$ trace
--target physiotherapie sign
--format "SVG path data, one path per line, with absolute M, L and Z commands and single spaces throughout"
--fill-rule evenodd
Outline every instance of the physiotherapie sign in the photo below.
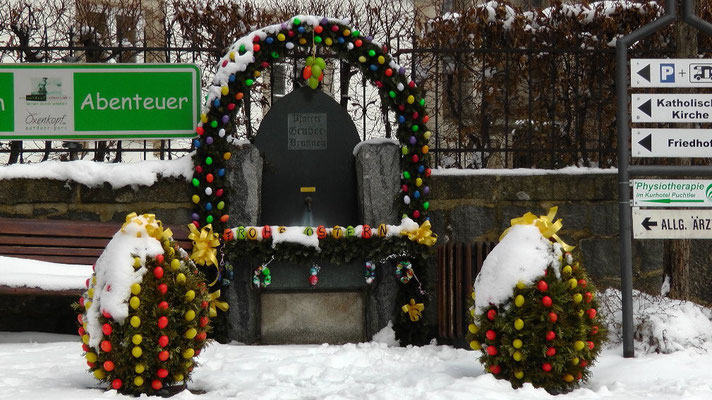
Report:
M 192 137 L 198 121 L 200 88 L 200 74 L 197 66 L 189 64 L 55 64 L 40 65 L 18 64 L 0 64 L 0 139 L 64 139 L 155 138 Z

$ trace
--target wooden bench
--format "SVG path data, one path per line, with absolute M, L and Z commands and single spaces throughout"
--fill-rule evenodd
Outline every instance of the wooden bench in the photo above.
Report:
M 5 256 L 57 263 L 68 264 L 93 265 L 115 233 L 121 228 L 122 224 L 114 222 L 109 223 L 59 220 L 45 220 L 6 218 L 0 218 L 0 256 Z M 180 246 L 188 251 L 192 248 L 192 243 L 187 239 L 189 232 L 186 226 L 170 226 L 176 240 Z M 33 287 L 11 287 L 0 284 L 0 293 L 13 294 L 43 294 L 46 290 Z M 51 291 L 52 295 L 80 295 L 83 289 Z

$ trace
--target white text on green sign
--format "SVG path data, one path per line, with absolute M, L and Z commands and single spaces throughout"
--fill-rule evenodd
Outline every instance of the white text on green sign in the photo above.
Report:
M 633 190 L 633 206 L 638 207 L 712 207 L 712 180 L 689 180 L 667 179 L 641 179 L 639 180 L 632 180 Z
M 63 139 L 154 138 L 193 137 L 199 108 L 200 83 L 199 70 L 194 64 L 50 64 L 42 65 L 16 64 L 12 65 L 0 65 L 0 139 Z

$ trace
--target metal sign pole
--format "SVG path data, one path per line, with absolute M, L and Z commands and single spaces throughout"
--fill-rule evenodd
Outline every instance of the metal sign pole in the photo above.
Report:
M 630 173 L 629 175 L 630 139 L 628 85 L 627 51 L 630 46 L 636 42 L 654 33 L 672 23 L 676 19 L 675 0 L 666 0 L 664 16 L 640 28 L 618 40 L 616 44 L 616 73 L 615 78 L 617 102 L 616 120 L 618 139 L 618 190 L 620 234 L 620 255 L 622 302 L 623 352 L 624 357 L 634 357 L 633 328 L 632 285 L 632 213 L 629 196 Z

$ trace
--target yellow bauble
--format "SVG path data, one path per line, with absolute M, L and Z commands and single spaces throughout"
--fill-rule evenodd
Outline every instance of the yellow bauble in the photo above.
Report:
M 185 333 L 185 338 L 188 339 L 193 339 L 197 334 L 197 330 L 194 328 L 189 328 Z
M 583 296 L 581 294 L 577 293 L 573 295 L 573 300 L 575 303 L 579 303 L 583 300 Z
M 567 265 L 562 268 L 562 273 L 567 276 L 571 274 L 572 272 L 572 267 L 569 265 Z
M 85 357 L 87 361 L 93 363 L 97 361 L 97 354 L 92 352 L 87 352 L 89 353 L 86 353 Z
M 85 309 L 87 310 L 91 308 L 92 302 L 90 301 L 86 301 L 85 304 Z
M 195 299 L 195 293 L 193 290 L 189 290 L 187 291 L 186 292 L 184 296 L 185 300 L 185 301 L 190 302 Z
M 195 311 L 191 310 L 188 310 L 184 315 L 185 320 L 188 321 L 192 321 L 195 317 L 196 316 Z
M 577 287 L 577 280 L 574 278 L 572 278 L 567 281 L 570 288 L 573 289 Z
M 580 318 L 581 317 L 584 315 L 584 310 L 579 310 L 578 314 Z
M 481 345 L 478 341 L 474 340 L 470 342 L 470 347 L 474 350 L 479 350 L 481 349 Z
M 563 378 L 565 382 L 567 382 L 568 383 L 573 381 L 574 379 L 574 377 L 570 374 L 565 374 Z
M 141 322 L 140 318 L 137 316 L 132 316 L 130 320 L 130 325 L 135 328 L 137 328 L 140 326 Z
M 131 293 L 134 295 L 138 295 L 141 291 L 141 285 L 138 283 L 133 283 L 131 286 Z
M 513 359 L 518 362 L 521 361 L 522 357 L 522 355 L 519 351 L 515 351 L 512 356 Z
M 178 273 L 176 277 L 176 282 L 180 284 L 181 284 L 185 283 L 187 278 L 185 274 L 181 273 Z
M 87 294 L 89 298 L 93 298 L 94 293 L 94 289 L 93 287 L 88 289 Z
M 578 365 L 579 361 L 580 361 L 578 357 L 575 357 L 571 360 L 573 366 L 574 365 Z
M 524 324 L 523 320 L 519 319 L 518 319 L 514 321 L 514 326 L 516 330 L 520 330 L 523 329 L 524 325 Z
M 93 371 L 93 375 L 94 375 L 96 379 L 101 380 L 105 378 L 105 372 L 101 369 L 97 369 Z
M 142 351 L 141 347 L 137 346 L 134 346 L 132 349 L 132 355 L 136 358 L 138 358 L 142 356 Z
M 171 262 L 170 266 L 173 271 L 177 271 L 180 267 L 180 261 L 177 259 L 173 259 Z
M 174 374 L 173 377 L 174 381 L 179 382 L 183 381 L 184 380 L 184 376 L 181 374 Z
M 136 376 L 133 381 L 134 385 L 137 386 L 142 386 L 144 382 L 144 379 L 140 376 Z
M 84 344 L 88 344 L 90 339 L 90 336 L 88 334 L 84 334 L 83 336 L 82 334 L 82 341 Z
M 143 364 L 139 363 L 140 364 L 136 364 L 135 368 L 135 372 L 138 374 L 144 373 L 145 367 Z
M 475 310 L 476 309 L 472 308 L 471 307 L 470 312 L 471 317 L 474 317 L 475 315 Z
M 514 376 L 518 379 L 522 379 L 524 375 L 523 371 L 515 371 Z
M 136 345 L 137 345 L 141 344 L 142 340 L 142 336 L 139 334 L 134 334 L 132 337 L 132 343 Z
M 513 347 L 517 349 L 521 348 L 523 344 L 521 340 L 519 339 L 515 339 L 512 344 Z
M 135 310 L 136 309 L 140 306 L 140 299 L 136 296 L 132 296 L 130 299 L 129 303 L 131 308 Z
M 524 304 L 525 300 L 523 296 L 521 295 L 517 295 L 514 302 L 515 304 L 515 306 L 520 307 Z
M 141 267 L 141 259 L 138 257 L 134 257 L 134 260 L 133 267 L 137 269 Z
M 518 289 L 522 290 L 526 288 L 526 284 L 524 282 L 520 281 L 518 281 L 516 285 L 517 289 Z
M 189 349 L 185 349 L 182 353 L 183 358 L 188 359 L 192 358 L 193 357 L 195 353 L 193 349 L 191 348 L 187 348 Z
M 469 332 L 473 334 L 477 333 L 479 330 L 479 328 L 474 324 L 470 324 L 468 327 Z
M 585 343 L 582 341 L 576 341 L 574 344 L 574 349 L 577 351 L 581 351 L 585 347 Z
M 187 371 L 188 370 L 193 366 L 193 362 L 191 361 L 187 361 L 184 363 L 184 367 Z

